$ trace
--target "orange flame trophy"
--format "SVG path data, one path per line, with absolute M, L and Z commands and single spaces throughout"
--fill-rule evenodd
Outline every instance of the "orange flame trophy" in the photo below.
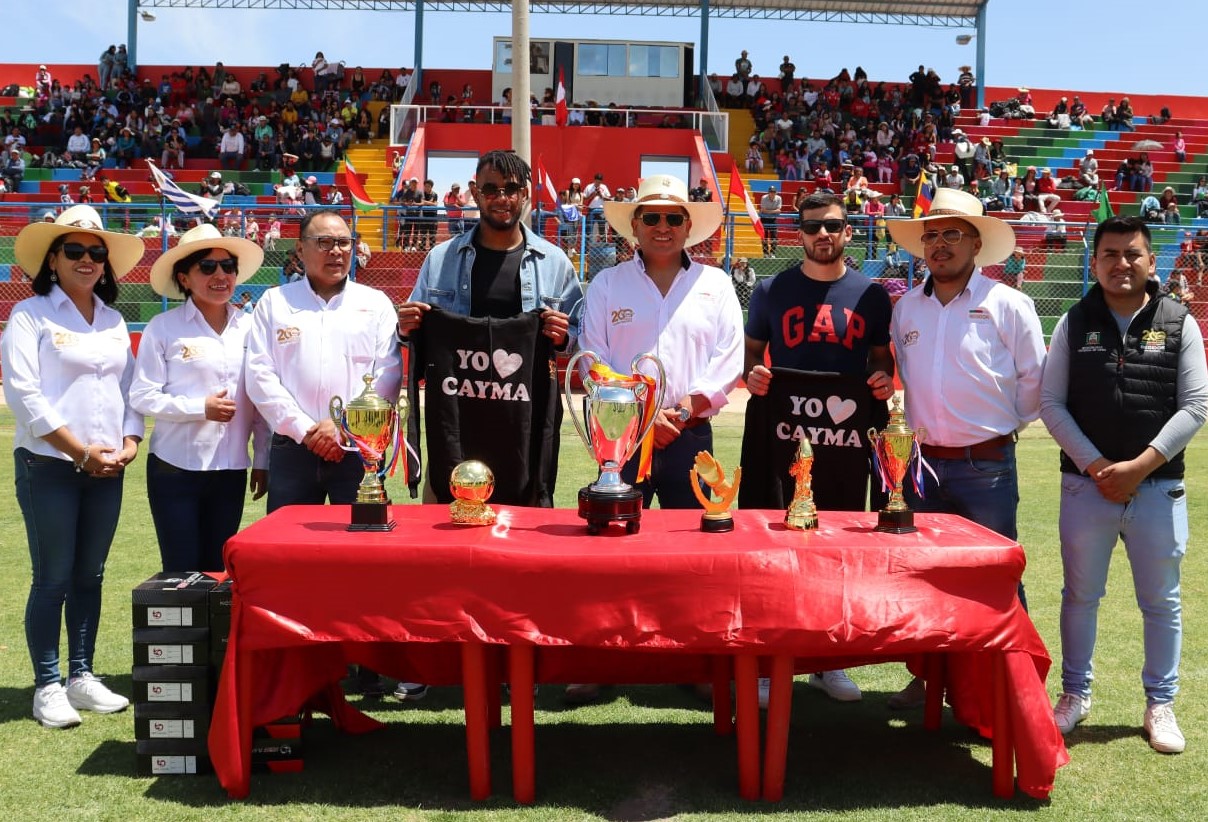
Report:
M 812 468 L 814 456 L 808 435 L 800 439 L 796 457 L 790 467 L 790 474 L 795 480 L 794 494 L 786 513 L 784 521 L 785 527 L 792 530 L 814 530 L 819 527 L 818 512 L 812 496 Z
M 698 501 L 705 510 L 701 520 L 701 531 L 708 533 L 719 533 L 730 532 L 735 528 L 730 509 L 737 495 L 741 480 L 741 467 L 735 468 L 732 482 L 727 482 L 725 470 L 712 454 L 707 451 L 701 451 L 696 455 L 694 466 L 690 471 L 692 489 Z M 699 486 L 702 478 L 710 490 L 710 496 L 706 497 Z M 717 496 L 716 502 L 710 497 Z
M 585 390 L 583 420 L 576 414 L 574 402 L 568 404 L 574 426 L 600 470 L 597 481 L 579 490 L 578 499 L 579 516 L 586 520 L 588 533 L 595 535 L 611 522 L 622 522 L 630 534 L 639 532 L 643 493 L 626 482 L 619 476 L 623 466 L 641 448 L 641 455 L 637 481 L 642 481 L 648 472 L 653 441 L 651 431 L 663 400 L 666 380 L 662 361 L 650 354 L 641 354 L 631 362 L 631 375 L 620 374 L 603 362 L 595 352 L 584 350 L 576 354 L 568 363 L 565 380 L 565 395 L 571 398 L 571 380 L 581 358 L 590 364 L 582 379 Z M 648 360 L 658 374 L 657 380 L 641 372 L 640 365 Z
M 885 488 L 890 489 L 890 497 L 886 507 L 879 511 L 876 531 L 901 534 L 918 531 L 913 522 L 913 512 L 905 503 L 903 492 L 903 480 L 909 473 L 911 461 L 919 458 L 917 441 L 919 437 L 925 436 L 925 429 L 912 430 L 907 426 L 900 397 L 895 396 L 892 402 L 889 423 L 881 433 L 869 428 L 868 437 L 874 456 L 874 475 L 879 476 Z

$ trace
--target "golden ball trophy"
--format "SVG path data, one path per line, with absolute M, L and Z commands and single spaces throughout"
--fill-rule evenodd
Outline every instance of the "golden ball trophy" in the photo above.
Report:
M 730 509 L 737 495 L 741 480 L 741 466 L 735 469 L 732 482 L 727 482 L 725 470 L 712 454 L 707 451 L 700 451 L 696 456 L 693 467 L 690 471 L 691 487 L 697 499 L 705 511 L 701 519 L 701 531 L 708 533 L 723 533 L 733 531 L 734 523 Z M 708 498 L 702 491 L 700 485 L 702 479 L 711 491 Z
M 812 496 L 812 468 L 814 457 L 809 437 L 800 438 L 797 453 L 790 467 L 790 474 L 795 480 L 793 497 L 786 511 L 784 522 L 785 527 L 792 530 L 816 530 L 819 526 L 818 512 Z
M 879 433 L 874 429 L 869 429 L 868 438 L 874 457 L 874 476 L 879 476 L 884 486 L 891 489 L 888 504 L 878 512 L 878 522 L 875 531 L 899 534 L 918 531 L 913 522 L 913 512 L 905 503 L 903 492 L 903 480 L 909 472 L 911 462 L 919 457 L 917 442 L 920 437 L 925 436 L 925 429 L 912 430 L 907 426 L 900 397 L 895 396 L 892 402 L 889 421 L 885 429 Z
M 565 396 L 572 397 L 571 380 L 580 359 L 590 362 L 590 366 L 582 380 L 586 393 L 582 421 L 573 402 L 568 403 L 570 415 L 577 431 L 600 470 L 596 481 L 580 490 L 578 496 L 578 515 L 587 521 L 588 534 L 596 535 L 611 522 L 623 523 L 628 534 L 639 532 L 643 493 L 621 479 L 621 468 L 638 451 L 655 421 L 664 397 L 666 378 L 661 361 L 653 355 L 642 354 L 632 360 L 630 376 L 613 371 L 595 352 L 584 350 L 573 356 L 566 367 Z M 645 375 L 638 368 L 644 362 L 650 362 L 658 375 L 657 379 Z
M 450 490 L 455 500 L 450 505 L 450 520 L 456 524 L 477 526 L 492 525 L 496 520 L 496 512 L 486 503 L 494 492 L 495 480 L 492 470 L 484 463 L 477 460 L 467 460 L 456 465 L 450 475 Z
M 365 471 L 352 507 L 351 523 L 346 530 L 353 531 L 391 531 L 396 523 L 389 518 L 389 501 L 382 483 L 386 476 L 392 475 L 401 449 L 401 435 L 409 405 L 405 394 L 400 394 L 396 407 L 375 392 L 372 375 L 365 375 L 363 392 L 346 405 L 339 396 L 331 397 L 329 411 L 337 428 L 352 445 L 344 446 L 345 450 L 356 451 L 361 458 Z M 392 447 L 394 451 L 388 460 L 387 453 Z

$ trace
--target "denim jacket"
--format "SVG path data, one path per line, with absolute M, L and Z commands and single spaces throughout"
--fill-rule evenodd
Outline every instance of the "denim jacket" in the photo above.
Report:
M 526 245 L 520 268 L 521 307 L 523 311 L 548 308 L 566 313 L 571 318 L 567 350 L 578 336 L 580 305 L 582 292 L 575 270 L 566 255 L 557 247 L 533 233 L 527 226 L 520 223 Z M 476 254 L 472 240 L 477 232 L 475 228 L 433 248 L 424 261 L 410 299 L 468 316 L 471 306 L 471 276 Z

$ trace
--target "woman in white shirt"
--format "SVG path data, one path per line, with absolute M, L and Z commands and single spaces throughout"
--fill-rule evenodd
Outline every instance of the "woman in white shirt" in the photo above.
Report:
M 243 361 L 245 340 L 252 318 L 231 304 L 236 287 L 252 277 L 263 262 L 263 249 L 247 239 L 223 236 L 212 224 L 203 224 L 182 235 L 180 243 L 159 257 L 151 269 L 150 282 L 157 294 L 186 303 L 152 318 L 144 331 L 129 396 L 132 408 L 156 420 L 149 446 L 147 473 L 148 497 L 165 572 L 212 571 L 223 569 L 222 546 L 240 527 L 247 483 L 257 500 L 267 491 L 268 430 L 245 393 Z M 253 432 L 255 458 L 249 460 L 248 441 Z
M 140 416 L 129 409 L 125 397 L 134 366 L 126 324 L 120 313 L 109 306 L 117 299 L 117 282 L 139 262 L 145 248 L 139 238 L 103 230 L 101 218 L 90 205 L 75 205 L 53 220 L 28 225 L 19 233 L 14 246 L 15 261 L 32 277 L 33 296 L 15 305 L 0 344 L 5 398 L 15 417 L 14 449 L 16 495 L 26 527 L 32 567 L 32 582 L 26 608 L 26 638 L 35 674 L 33 715 L 44 727 L 63 728 L 80 724 L 79 708 L 108 714 L 125 709 L 129 700 L 110 691 L 92 674 L 105 564 L 116 529 L 122 500 L 124 468 L 135 458 L 144 427 Z M 68 647 L 68 685 L 61 681 L 59 647 L 64 620 Z

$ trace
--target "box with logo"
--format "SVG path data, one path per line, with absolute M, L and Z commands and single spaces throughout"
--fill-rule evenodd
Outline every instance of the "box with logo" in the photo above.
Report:
M 135 740 L 158 739 L 197 740 L 205 741 L 208 735 L 211 713 L 210 705 L 186 706 L 179 703 L 138 703 L 134 704 Z
M 157 574 L 134 588 L 132 594 L 134 628 L 206 628 L 209 624 L 209 593 L 219 584 L 214 576 L 198 572 L 184 573 L 168 573 Z
M 133 700 L 136 704 L 145 703 L 178 705 L 182 708 L 203 708 L 208 711 L 211 703 L 211 679 L 208 666 L 202 665 L 165 665 L 135 666 L 132 671 L 133 689 Z
M 136 741 L 136 772 L 144 776 L 207 774 L 213 771 L 205 740 L 153 739 L 141 739 Z
M 254 729 L 252 742 L 251 759 L 253 770 L 275 773 L 303 771 L 304 761 L 304 747 L 300 717 L 295 715 L 280 719 Z
M 136 628 L 134 632 L 133 653 L 134 665 L 203 665 L 208 662 L 209 652 L 209 628 Z

